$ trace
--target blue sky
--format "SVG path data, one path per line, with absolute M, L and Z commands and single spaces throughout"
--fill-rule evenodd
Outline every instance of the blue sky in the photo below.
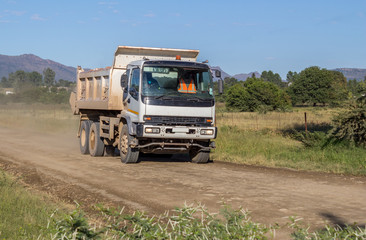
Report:
M 314 65 L 330 69 L 341 67 L 366 68 L 366 0 L 326 0 L 288 1 L 284 0 L 270 1 L 261 0 L 251 1 L 242 0 L 210 1 L 198 0 L 172 1 L 159 0 L 149 1 L 114 1 L 98 0 L 82 1 L 0 0 L 0 54 L 15 55 L 29 53 L 70 66 L 80 65 L 87 68 L 105 67 L 112 64 L 114 52 L 119 45 L 192 49 L 200 49 L 199 61 L 208 59 L 210 65 L 218 66 L 231 75 L 256 71 L 272 70 L 285 78 L 288 71 L 300 71 L 307 67 Z

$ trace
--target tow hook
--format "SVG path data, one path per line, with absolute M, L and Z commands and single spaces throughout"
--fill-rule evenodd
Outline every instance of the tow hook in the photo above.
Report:
M 131 148 L 134 148 L 138 146 L 138 139 L 137 138 L 133 138 L 130 143 L 131 144 L 129 144 Z

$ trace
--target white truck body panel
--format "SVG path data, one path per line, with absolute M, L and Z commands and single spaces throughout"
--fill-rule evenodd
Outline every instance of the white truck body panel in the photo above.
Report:
M 166 48 L 156 48 L 138 47 L 124 46 L 120 46 L 116 49 L 114 60 L 113 67 L 116 68 L 126 69 L 126 67 L 129 63 L 134 61 L 147 59 L 152 60 L 175 60 L 177 55 L 179 55 L 182 61 L 196 61 L 197 57 L 199 53 L 199 50 L 170 49 Z
M 118 46 L 114 56 L 113 67 L 109 67 L 101 69 L 96 69 L 88 71 L 84 71 L 82 68 L 78 68 L 77 75 L 77 88 L 75 106 L 72 106 L 74 114 L 78 114 L 80 109 L 118 110 L 123 110 L 124 108 L 122 100 L 122 89 L 120 83 L 121 76 L 126 70 L 128 64 L 134 61 L 150 59 L 148 60 L 175 60 L 177 55 L 180 55 L 182 61 L 196 61 L 199 51 L 199 50 L 172 49 L 164 48 L 130 47 L 132 46 Z

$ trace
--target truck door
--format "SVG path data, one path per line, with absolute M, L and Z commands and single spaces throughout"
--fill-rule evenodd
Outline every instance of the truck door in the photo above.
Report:
M 136 117 L 135 120 L 136 122 L 138 117 L 140 109 L 139 108 L 139 98 L 140 74 L 140 68 L 136 67 L 137 68 L 132 68 L 131 72 L 131 76 L 129 84 L 129 92 L 130 98 L 129 96 L 128 110 L 126 110 Z

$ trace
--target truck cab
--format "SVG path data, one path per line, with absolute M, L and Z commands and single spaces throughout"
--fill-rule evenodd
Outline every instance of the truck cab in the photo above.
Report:
M 133 62 L 127 66 L 127 71 L 121 76 L 121 85 L 124 92 L 123 101 L 127 108 L 121 113 L 124 117 L 130 119 L 133 128 L 130 134 L 136 137 L 139 143 L 138 147 L 141 153 L 165 153 L 190 152 L 193 161 L 196 155 L 205 155 L 205 159 L 199 159 L 203 162 L 207 162 L 210 148 L 214 146 L 209 140 L 214 139 L 217 131 L 214 125 L 215 107 L 212 78 L 209 67 L 205 64 L 189 62 L 175 61 L 169 61 L 146 60 Z

